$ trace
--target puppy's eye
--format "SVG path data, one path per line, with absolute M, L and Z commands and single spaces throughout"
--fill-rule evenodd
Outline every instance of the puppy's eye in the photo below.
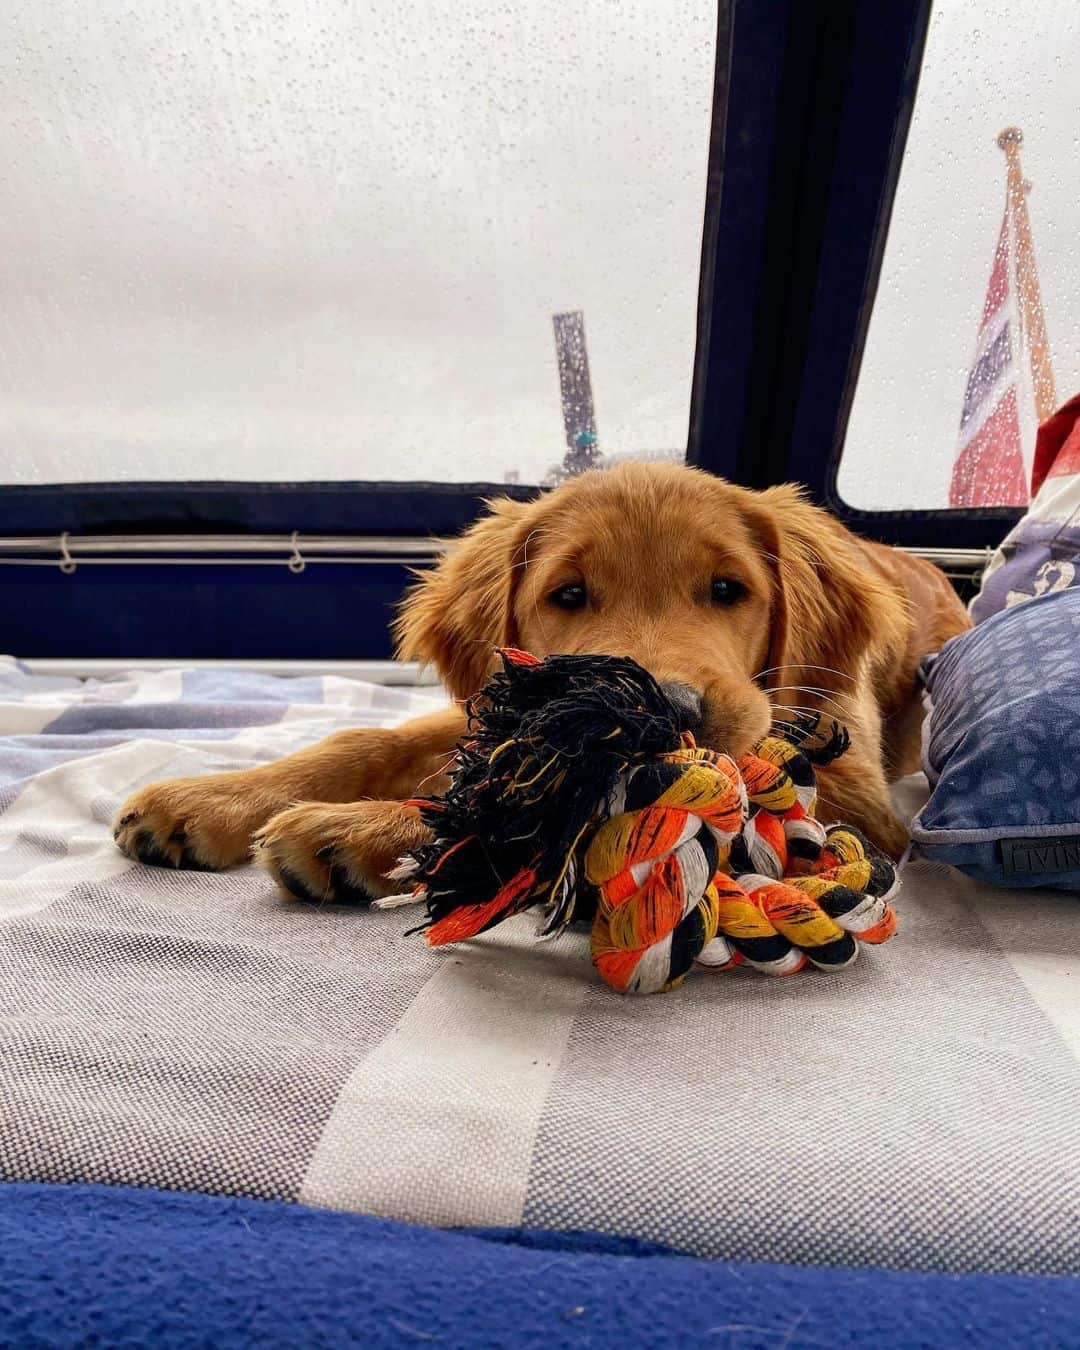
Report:
M 587 592 L 583 583 L 573 583 L 558 588 L 550 594 L 549 599 L 553 604 L 562 609 L 571 611 L 583 608 L 587 599 Z
M 711 599 L 714 604 L 725 606 L 732 606 L 747 595 L 746 587 L 742 583 L 730 578 L 717 577 L 712 580 Z

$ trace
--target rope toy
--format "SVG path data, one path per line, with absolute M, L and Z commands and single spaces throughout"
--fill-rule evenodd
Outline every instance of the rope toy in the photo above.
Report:
M 861 943 L 883 943 L 897 928 L 890 900 L 898 888 L 895 868 L 851 825 L 824 825 L 813 815 L 817 799 L 814 766 L 830 762 L 848 749 L 847 731 L 817 713 L 797 715 L 739 759 L 697 746 L 679 727 L 677 711 L 652 676 L 630 659 L 559 655 L 542 662 L 513 648 L 500 651 L 503 667 L 468 705 L 469 727 L 445 795 L 412 801 L 434 835 L 390 875 L 413 884 L 413 897 L 427 905 L 426 940 L 434 947 L 471 938 L 530 906 L 545 906 L 542 935 L 556 934 L 572 921 L 590 921 L 592 962 L 608 985 L 627 993 L 662 992 L 679 984 L 693 965 L 718 971 L 746 965 L 769 975 L 791 975 L 809 965 L 833 972 L 851 964 Z

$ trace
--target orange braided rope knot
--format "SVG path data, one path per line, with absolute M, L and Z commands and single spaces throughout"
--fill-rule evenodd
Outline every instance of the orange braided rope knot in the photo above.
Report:
M 810 965 L 823 970 L 841 970 L 857 958 L 858 942 L 882 943 L 896 931 L 896 916 L 890 902 L 899 885 L 891 862 L 874 854 L 862 834 L 844 825 L 825 827 L 811 815 L 817 793 L 812 783 L 799 788 L 787 767 L 801 753 L 788 741 L 767 736 L 752 753 L 734 761 L 725 754 L 690 747 L 662 757 L 679 774 L 650 806 L 612 816 L 597 831 L 585 855 L 585 874 L 600 894 L 591 936 L 592 960 L 605 982 L 624 992 L 660 992 L 675 986 L 684 976 L 672 973 L 671 945 L 687 914 L 696 913 L 699 929 L 694 960 L 698 967 L 724 971 L 744 964 L 769 975 L 791 975 Z M 703 832 L 716 848 L 716 868 L 701 865 L 710 853 Z
M 720 972 L 742 966 L 770 975 L 790 975 L 809 967 L 834 972 L 852 964 L 862 944 L 881 944 L 897 929 L 891 901 L 899 886 L 895 869 L 855 828 L 841 824 L 823 825 L 814 815 L 817 797 L 813 763 L 832 759 L 848 745 L 845 731 L 815 715 L 766 738 L 740 758 L 697 746 L 689 734 L 679 734 L 655 682 L 634 663 L 607 658 L 554 658 L 539 664 L 523 653 L 504 652 L 504 671 L 470 707 L 475 738 L 461 748 L 461 782 L 443 798 L 418 803 L 437 838 L 398 869 L 397 876 L 414 878 L 416 896 L 428 901 L 427 941 L 434 946 L 467 939 L 533 903 L 547 908 L 546 932 L 558 931 L 573 919 L 590 918 L 593 966 L 611 987 L 625 993 L 657 993 L 677 986 L 691 968 Z M 555 798 L 565 803 L 579 776 L 587 779 L 596 754 L 580 752 L 580 732 L 569 719 L 583 707 L 576 690 L 602 692 L 597 719 L 585 717 L 605 748 L 633 735 L 597 805 L 586 781 L 579 796 L 586 806 L 555 813 Z M 553 712 L 525 682 L 564 671 L 572 677 L 570 692 Z M 477 867 L 449 882 L 441 870 L 454 850 L 453 868 Z M 531 695 L 533 702 L 506 738 L 508 707 L 515 717 Z M 532 823 L 515 834 L 514 808 Z M 460 839 L 446 837 L 455 808 Z M 602 709 L 612 706 L 612 728 L 605 729 Z M 497 822 L 488 838 L 481 829 L 484 819 Z M 521 861 L 515 871 L 505 867 L 508 855 Z M 546 831 L 559 841 L 545 852 Z M 672 749 L 647 752 L 665 741 Z M 581 682 L 593 671 L 598 684 Z M 495 880 L 480 894 L 485 876 Z

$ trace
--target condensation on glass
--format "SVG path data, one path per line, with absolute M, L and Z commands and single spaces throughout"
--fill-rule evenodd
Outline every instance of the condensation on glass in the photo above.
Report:
M 580 0 L 552 7 L 529 0 L 405 0 L 371 5 L 344 0 L 49 0 L 9 0 L 0 15 L 5 209 L 0 217 L 0 483 L 167 479 L 539 481 L 560 472 L 568 453 L 553 316 L 581 315 L 596 419 L 589 454 L 683 456 L 688 418 L 716 24 L 714 0 L 667 5 Z
M 935 6 L 876 298 L 838 475 L 838 493 L 851 506 L 868 510 L 937 508 L 1026 502 L 1036 424 L 1047 409 L 1080 389 L 1080 257 L 1076 185 L 1080 180 L 1080 102 L 1075 95 L 1075 54 L 1080 48 L 1080 7 L 1072 0 L 1038 0 L 1037 13 L 1018 10 L 1014 0 L 952 0 Z

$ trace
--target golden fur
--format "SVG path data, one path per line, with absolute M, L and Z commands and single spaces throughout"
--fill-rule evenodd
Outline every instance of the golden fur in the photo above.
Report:
M 434 666 L 458 702 L 477 690 L 493 667 L 495 646 L 517 644 L 537 654 L 587 652 L 632 656 L 660 679 L 692 687 L 703 699 L 699 741 L 740 753 L 794 706 L 824 710 L 848 724 L 854 745 L 846 757 L 821 771 L 822 814 L 855 822 L 894 857 L 905 847 L 906 831 L 889 806 L 887 781 L 916 767 L 921 709 L 915 674 L 921 657 L 967 626 L 967 614 L 943 574 L 926 562 L 859 539 L 789 485 L 755 493 L 684 467 L 633 463 L 587 474 L 530 503 L 499 499 L 408 595 L 396 625 L 399 656 Z M 254 846 L 284 889 L 332 899 L 346 886 L 378 895 L 390 888 L 384 874 L 422 832 L 416 813 L 399 802 L 436 786 L 463 728 L 460 706 L 387 730 L 341 732 L 310 749 L 255 770 L 153 784 L 124 803 L 117 820 L 117 843 L 127 853 L 177 865 L 223 867 L 246 859 Z M 567 610 L 554 598 L 567 586 L 585 587 L 582 607 Z M 735 603 L 715 604 L 711 584 L 719 577 L 737 587 Z

